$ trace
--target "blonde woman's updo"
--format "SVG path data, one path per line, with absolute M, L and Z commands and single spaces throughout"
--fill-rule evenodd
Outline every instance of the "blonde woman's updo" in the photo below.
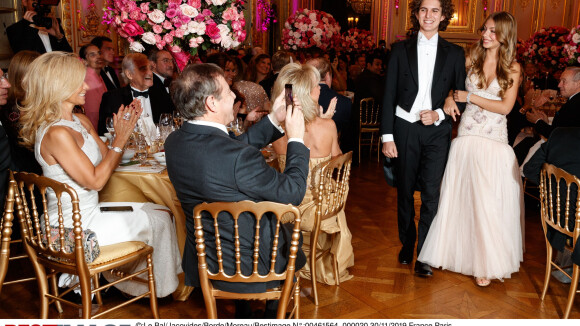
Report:
M 320 74 L 316 68 L 308 64 L 290 63 L 283 67 L 278 76 L 272 90 L 272 102 L 283 92 L 285 91 L 285 84 L 293 84 L 293 97 L 299 100 L 303 111 L 305 122 L 308 123 L 314 120 L 318 115 L 318 103 L 312 99 L 311 92 L 314 87 L 317 87 L 320 81 Z

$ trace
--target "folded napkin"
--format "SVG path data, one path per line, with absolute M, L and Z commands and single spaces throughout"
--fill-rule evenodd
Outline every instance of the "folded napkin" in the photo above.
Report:
M 142 115 L 138 121 L 138 124 L 145 139 L 148 145 L 151 146 L 153 142 L 157 137 L 158 132 L 156 127 L 155 124 L 150 116 L 144 116 Z
M 117 167 L 115 171 L 124 172 L 132 172 L 151 173 L 159 173 L 163 171 L 167 167 L 163 166 L 156 165 L 146 166 L 142 166 L 139 164 L 134 164 L 136 165 L 122 166 Z

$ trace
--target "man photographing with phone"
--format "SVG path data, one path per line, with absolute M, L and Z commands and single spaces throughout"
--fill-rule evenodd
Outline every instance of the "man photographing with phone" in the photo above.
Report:
M 51 7 L 57 6 L 60 0 L 22 0 L 22 7 L 25 12 L 21 20 L 13 24 L 6 29 L 7 34 L 12 51 L 15 53 L 25 50 L 35 51 L 41 54 L 54 51 L 73 52 L 71 47 L 66 38 L 63 30 L 60 25 L 59 20 L 50 14 Z

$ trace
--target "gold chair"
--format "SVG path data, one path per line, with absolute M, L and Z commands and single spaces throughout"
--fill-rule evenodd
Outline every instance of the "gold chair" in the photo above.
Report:
M 374 104 L 374 98 L 370 97 L 368 98 L 361 99 L 360 104 L 359 134 L 358 137 L 358 161 L 360 164 L 361 149 L 361 145 L 365 145 L 368 144 L 370 148 L 368 153 L 372 153 L 372 149 L 374 144 L 374 137 L 377 133 L 378 147 L 377 152 L 377 160 L 379 160 L 381 142 L 379 132 L 379 128 L 380 124 L 379 120 L 379 106 Z M 362 135 L 368 133 L 372 136 L 371 137 L 370 142 L 363 144 Z
M 0 294 L 2 289 L 3 285 L 7 285 L 12 284 L 35 280 L 34 277 L 23 278 L 4 282 L 10 261 L 13 261 L 28 258 L 26 254 L 20 254 L 10 257 L 11 251 L 11 245 L 18 243 L 22 243 L 22 240 L 12 240 L 12 229 L 14 218 L 14 208 L 16 184 L 11 173 L 10 176 L 10 180 L 8 186 L 4 214 L 0 222 L 1 230 L 0 269 Z
M 299 318 L 300 294 L 299 277 L 295 270 L 295 264 L 300 236 L 300 212 L 295 206 L 269 202 L 261 202 L 242 201 L 238 202 L 225 202 L 203 203 L 196 206 L 194 210 L 194 215 L 196 243 L 200 281 L 206 307 L 208 319 L 217 319 L 216 299 L 271 300 L 280 300 L 277 313 L 277 319 L 285 318 L 288 304 L 292 295 L 294 301 L 294 305 L 289 317 Z M 248 212 L 254 215 L 256 219 L 252 260 L 253 271 L 251 275 L 243 275 L 241 268 L 242 253 L 240 249 L 238 219 L 243 212 Z M 260 220 L 267 212 L 272 212 L 277 219 L 276 233 L 272 236 L 273 240 L 269 273 L 261 276 L 258 271 L 260 244 Z M 229 275 L 224 271 L 222 241 L 219 231 L 218 216 L 221 212 L 228 212 L 233 218 L 234 230 L 235 257 L 226 257 L 235 260 L 236 271 L 234 275 Z M 295 216 L 289 257 L 286 268 L 282 273 L 276 273 L 274 268 L 278 252 L 277 248 L 282 216 L 288 213 Z M 285 281 L 282 285 L 274 289 L 270 289 L 263 293 L 238 293 L 223 291 L 213 287 L 212 281 L 240 282 L 247 283 L 278 281 Z M 209 213 L 213 219 L 215 231 L 216 257 L 218 257 L 218 273 L 212 273 L 208 268 L 206 256 L 206 248 L 201 215 L 204 211 Z
M 571 310 L 575 295 L 580 292 L 577 288 L 580 275 L 580 267 L 573 263 L 573 272 L 571 276 L 553 261 L 553 249 L 547 237 L 548 226 L 568 237 L 572 237 L 572 242 L 566 242 L 565 250 L 573 251 L 577 244 L 580 233 L 580 196 L 577 192 L 576 198 L 571 198 L 571 190 L 573 185 L 576 185 L 576 189 L 580 191 L 580 179 L 553 165 L 545 163 L 541 171 L 540 180 L 540 194 L 542 225 L 546 237 L 547 255 L 546 270 L 544 284 L 541 299 L 544 300 L 547 292 L 551 274 L 552 266 L 559 270 L 571 279 L 571 284 L 566 307 L 563 318 L 568 319 Z M 561 181 L 566 184 L 565 202 L 562 202 L 561 185 Z M 571 211 L 571 203 L 575 203 L 575 211 Z M 573 223 L 575 228 L 570 227 Z
M 100 255 L 91 263 L 86 262 L 82 238 L 83 234 L 79 204 L 79 199 L 74 189 L 67 185 L 48 178 L 29 173 L 14 173 L 16 184 L 15 200 L 17 205 L 17 210 L 21 225 L 24 245 L 35 271 L 39 286 L 41 305 L 41 318 L 46 319 L 48 315 L 48 303 L 56 301 L 82 309 L 82 319 L 96 318 L 149 295 L 151 310 L 154 318 L 159 318 L 151 254 L 152 256 L 153 248 L 140 241 L 131 241 L 100 247 Z M 100 291 L 130 279 L 148 284 L 150 290 L 145 293 L 97 314 L 91 316 L 91 295 L 95 294 L 98 304 L 102 305 Z M 58 240 L 54 243 L 48 243 L 45 230 L 50 230 L 47 195 L 49 189 L 53 190 L 58 200 Z M 72 251 L 65 246 L 65 231 L 62 207 L 63 195 L 70 197 L 72 205 L 74 244 Z M 56 287 L 55 276 L 58 272 L 78 275 L 79 282 L 59 295 Z M 128 275 L 115 269 L 124 265 L 142 259 L 146 259 L 148 267 Z M 82 299 L 82 306 L 62 298 L 76 287 L 80 287 Z M 110 271 L 121 278 L 103 286 L 99 286 L 99 274 L 106 271 Z M 40 193 L 43 205 L 42 210 L 36 207 L 34 191 L 35 187 Z M 54 294 L 48 292 L 47 277 L 52 277 Z M 147 280 L 136 277 L 146 272 Z
M 309 261 L 312 285 L 312 289 L 315 305 L 318 305 L 317 285 L 316 276 L 316 261 L 328 254 L 332 254 L 334 274 L 336 285 L 339 285 L 339 280 L 338 261 L 336 256 L 332 253 L 329 248 L 317 254 L 317 247 L 318 239 L 321 231 L 321 225 L 322 221 L 336 216 L 340 211 L 344 210 L 348 193 L 348 187 L 352 157 L 352 151 L 348 153 L 338 156 L 328 162 L 318 165 L 313 169 L 311 178 L 313 193 L 313 197 L 316 208 L 314 226 L 311 233 Z M 331 243 L 333 242 L 337 233 L 331 233 Z

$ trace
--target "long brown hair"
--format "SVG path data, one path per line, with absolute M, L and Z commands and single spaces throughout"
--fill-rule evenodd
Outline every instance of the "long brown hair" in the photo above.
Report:
M 511 67 L 515 60 L 517 39 L 517 23 L 514 17 L 508 12 L 503 11 L 493 13 L 485 20 L 480 30 L 483 30 L 485 23 L 489 20 L 495 21 L 495 32 L 496 38 L 500 44 L 498 51 L 498 63 L 496 69 L 496 75 L 500 88 L 499 96 L 503 97 L 505 91 L 513 85 L 514 81 L 508 74 L 512 71 Z M 470 70 L 477 76 L 479 88 L 483 88 L 488 83 L 483 72 L 483 66 L 486 56 L 486 50 L 483 46 L 481 39 L 473 45 L 470 51 L 471 65 Z
M 34 60 L 40 56 L 39 52 L 24 50 L 26 51 L 21 51 L 14 55 L 10 62 L 8 69 L 8 77 L 11 87 L 8 91 L 8 102 L 11 103 L 21 102 L 25 96 L 25 92 L 22 86 L 22 80 L 29 66 Z

